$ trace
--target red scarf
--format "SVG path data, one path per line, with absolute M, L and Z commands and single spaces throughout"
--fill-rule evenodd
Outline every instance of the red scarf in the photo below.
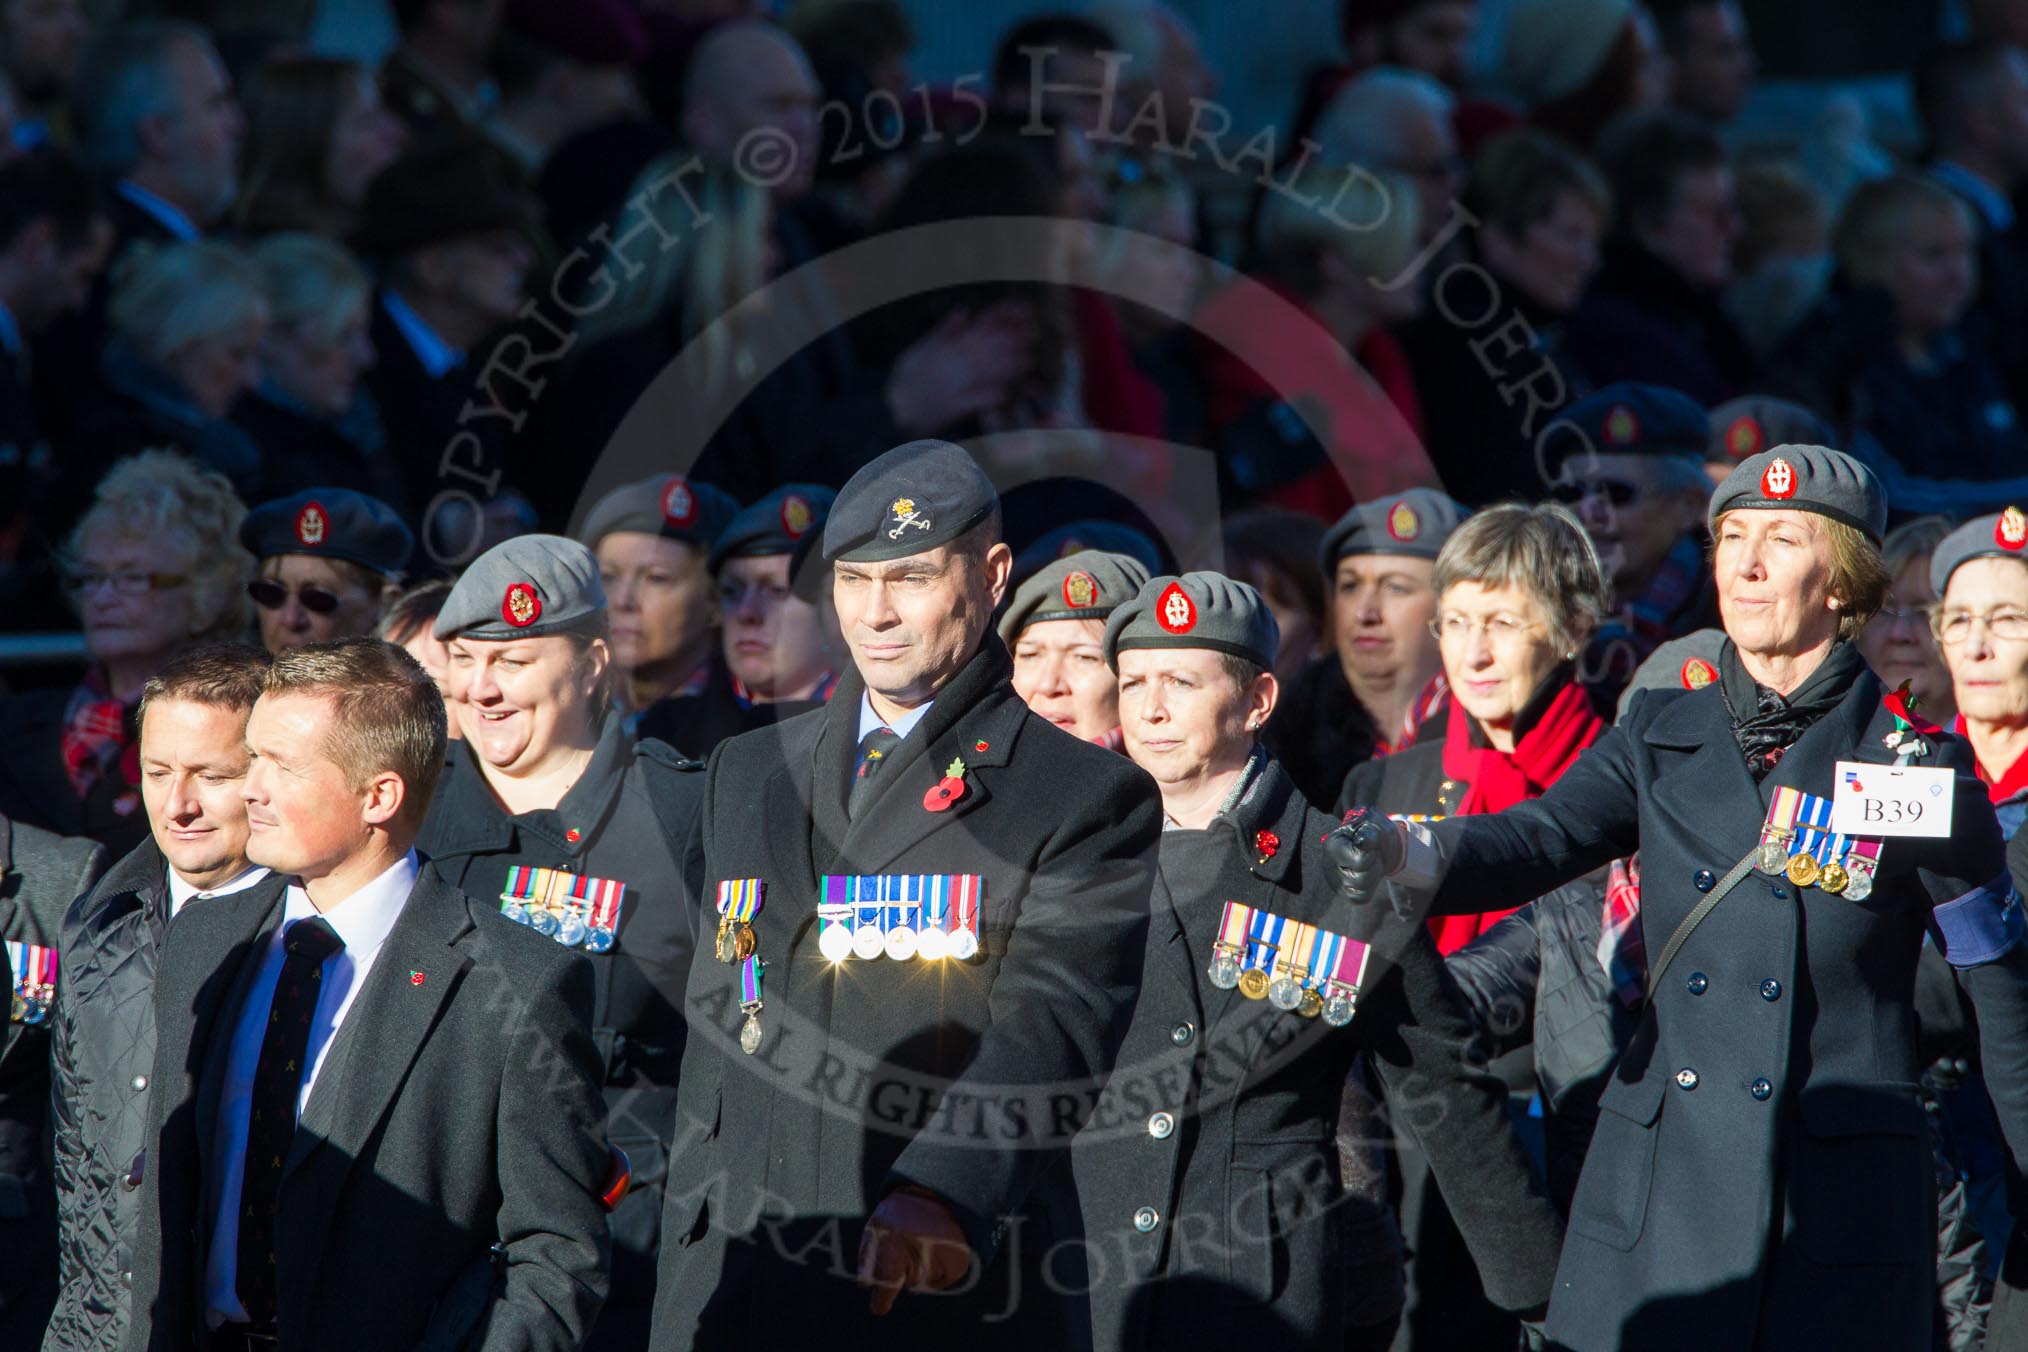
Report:
M 118 765 L 124 781 L 130 786 L 139 783 L 138 744 L 128 740 L 128 705 L 112 695 L 104 669 L 94 665 L 69 699 L 60 744 L 66 772 L 80 801 L 88 796 L 101 777 Z
M 1988 788 L 1990 801 L 1996 806 L 2028 792 L 2028 753 L 2019 757 L 1997 780 L 1982 762 L 1976 762 L 1977 773 Z M 1959 714 L 1950 731 L 1970 745 L 1964 717 Z
M 1453 815 L 1489 814 L 1537 797 L 1557 780 L 1605 730 L 1604 722 L 1593 710 L 1584 688 L 1568 681 L 1549 703 L 1539 720 L 1517 739 L 1512 754 L 1473 745 L 1471 717 L 1455 698 L 1450 703 L 1443 752 L 1444 777 L 1469 786 Z M 1440 951 L 1446 955 L 1457 950 L 1516 910 L 1519 906 L 1480 914 L 1431 918 L 1429 924 Z

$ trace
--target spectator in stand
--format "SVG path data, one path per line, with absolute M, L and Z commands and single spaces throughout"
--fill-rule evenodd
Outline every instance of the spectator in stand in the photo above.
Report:
M 1929 178 L 1903 174 L 1862 186 L 1847 205 L 1834 237 L 1840 271 L 1826 297 L 1773 361 L 1784 389 L 1845 427 L 1869 434 L 1904 471 L 1942 480 L 2001 480 L 2020 476 L 2028 462 L 2028 437 L 1977 324 L 1968 325 L 1976 284 L 1975 234 L 1971 212 L 1958 197 Z
M 116 267 L 109 313 L 111 336 L 99 368 L 105 391 L 82 414 L 80 451 L 72 468 L 88 483 L 117 458 L 151 448 L 171 447 L 224 474 L 241 496 L 260 496 L 265 487 L 262 451 L 229 417 L 241 398 L 260 382 L 259 350 L 268 326 L 268 309 L 259 272 L 243 253 L 223 243 L 195 241 L 133 247 Z
M 1346 63 L 1316 68 L 1308 77 L 1295 122 L 1297 136 L 1310 134 L 1320 113 L 1344 85 L 1368 69 L 1385 66 L 1419 72 L 1436 79 L 1458 94 L 1454 119 L 1455 137 L 1468 155 L 1473 155 L 1491 138 L 1512 129 L 1520 119 L 1507 104 L 1466 94 L 1468 54 L 1480 19 L 1479 0 L 1339 0 L 1339 27 L 1347 58 Z
M 1707 407 L 1751 389 L 1756 373 L 1754 358 L 1722 307 L 1723 290 L 1732 278 L 1739 223 L 1733 176 L 1717 132 L 1686 114 L 1666 110 L 1627 120 L 1601 146 L 1600 159 L 1614 190 L 1618 216 L 1601 275 L 1568 324 L 1569 346 L 1578 364 L 1598 385 L 1630 379 L 1675 387 Z
M 1351 355 L 1373 331 L 1411 319 L 1421 306 L 1419 287 L 1397 283 L 1419 241 L 1415 187 L 1397 176 L 1318 166 L 1299 176 L 1289 194 L 1269 193 L 1258 221 L 1258 277 L 1238 279 L 1208 300 L 1195 321 L 1222 497 L 1229 504 L 1272 503 L 1333 520 L 1350 506 L 1439 481 L 1422 444 L 1419 400 L 1407 367 L 1363 369 Z M 1330 214 L 1305 205 L 1320 196 L 1335 203 Z
M 1363 72 L 1347 83 L 1324 109 L 1312 133 L 1320 161 L 1399 175 L 1414 186 L 1418 210 L 1419 243 L 1432 239 L 1454 214 L 1456 196 L 1464 185 L 1465 168 L 1453 128 L 1455 96 L 1434 78 L 1407 70 L 1382 67 Z
M 483 134 L 532 185 L 553 151 L 573 135 L 646 113 L 634 70 L 649 55 L 649 34 L 639 14 L 622 0 L 581 0 L 563 7 L 550 0 L 510 0 L 491 63 L 500 89 L 500 106 L 481 123 Z
M 825 252 L 865 236 L 891 205 L 913 162 L 916 140 L 927 131 L 916 105 L 909 62 L 916 40 L 914 24 L 900 0 L 834 0 L 830 3 L 795 6 L 783 21 L 805 51 L 820 84 L 824 105 L 842 115 L 820 119 L 815 193 L 799 205 L 798 216 Z
M 1279 644 L 1274 673 L 1287 689 L 1322 655 L 1327 624 L 1324 580 L 1316 566 L 1326 527 L 1308 514 L 1273 508 L 1257 508 L 1226 516 L 1220 530 L 1225 556 L 1221 573 L 1249 584 L 1259 592 L 1277 621 Z
M 770 22 L 742 19 L 714 27 L 698 44 L 686 69 L 680 129 L 684 143 L 710 161 L 736 168 L 741 164 L 742 144 L 760 130 L 784 138 L 785 172 L 780 182 L 769 185 L 778 202 L 792 202 L 809 193 L 818 160 L 818 97 L 820 89 L 807 57 L 791 37 Z
M 1670 68 L 1670 98 L 1674 106 L 1722 127 L 1736 119 L 1752 94 L 1758 63 L 1743 14 L 1736 0 L 1648 0 Z
M 498 103 L 498 91 L 491 78 L 490 64 L 501 21 L 501 0 L 393 0 L 392 8 L 401 34 L 400 44 L 381 72 L 382 92 L 388 106 L 406 123 L 412 135 L 424 141 L 472 130 Z
M 51 142 L 51 121 L 59 118 L 91 33 L 91 21 L 81 0 L 5 0 L 0 3 L 0 72 L 12 86 L 18 105 L 11 137 L 17 147 L 26 152 Z
M 1491 141 L 1474 165 L 1464 206 L 1481 224 L 1459 236 L 1480 273 L 1449 273 L 1431 307 L 1401 329 L 1400 343 L 1419 389 L 1435 396 L 1425 402 L 1426 444 L 1440 476 L 1460 501 L 1479 506 L 1509 498 L 1537 499 L 1546 488 L 1536 448 L 1566 400 L 1584 395 L 1590 384 L 1566 348 L 1563 326 L 1599 270 L 1601 240 L 1612 219 L 1612 192 L 1592 163 L 1545 132 L 1521 129 Z M 1468 327 L 1460 318 L 1489 317 Z
M 367 333 L 373 284 L 361 265 L 339 245 L 311 233 L 291 232 L 267 236 L 248 252 L 261 277 L 270 320 L 259 349 L 261 382 L 235 409 L 234 420 L 262 449 L 265 490 L 278 495 L 317 485 L 333 485 L 368 493 L 404 511 L 402 473 L 388 452 L 378 409 L 362 382 L 376 355 Z
M 1059 13 L 1036 16 L 1016 23 L 1003 34 L 994 52 L 991 99 L 1002 114 L 1024 120 L 1038 112 L 1053 125 L 1075 127 L 1089 135 L 1099 130 L 1108 76 L 1107 54 L 1118 50 L 1112 34 L 1099 24 L 1081 16 Z M 1121 125 L 1132 112 L 1115 109 L 1115 117 Z
M 1951 674 L 1936 641 L 1932 620 L 1940 599 L 1930 576 L 1933 553 L 1952 530 L 1951 521 L 1938 515 L 1913 519 L 1887 533 L 1880 552 L 1891 579 L 1883 606 L 1854 642 L 1882 684 L 1892 690 L 1907 682 L 1925 719 L 1948 728 L 1959 712 Z
M 316 57 L 278 57 L 258 65 L 247 80 L 242 95 L 248 126 L 245 181 L 234 219 L 241 232 L 252 235 L 305 230 L 343 241 L 357 229 L 371 180 L 399 157 L 406 137 L 404 125 L 385 106 L 371 73 L 357 63 Z
M 1095 253 L 1091 267 L 1111 300 L 1135 369 L 1156 387 L 1162 404 L 1162 436 L 1173 444 L 1196 446 L 1206 444 L 1204 397 L 1197 381 L 1192 340 L 1186 321 L 1196 308 L 1205 281 L 1198 246 L 1197 199 L 1190 185 L 1162 159 L 1127 155 L 1115 161 L 1109 170 L 1107 223 L 1126 232 Z M 1150 236 L 1171 248 L 1150 247 L 1143 236 Z
M 148 835 L 148 821 L 142 808 L 134 712 L 145 683 L 166 661 L 192 646 L 242 637 L 250 623 L 245 588 L 254 561 L 233 542 L 245 508 L 224 477 L 172 452 L 151 451 L 120 463 L 99 483 L 93 504 L 70 534 L 64 550 L 65 579 L 81 620 L 89 662 L 83 681 L 74 688 L 30 691 L 0 699 L 0 812 L 66 835 L 87 835 L 121 855 Z
M 1734 253 L 1733 279 L 1724 296 L 1724 307 L 1758 360 L 1765 360 L 1794 330 L 1822 298 L 1833 270 L 1829 214 L 1824 196 L 1795 166 L 1777 160 L 1743 166 L 1736 181 L 1742 231 Z
M 1579 150 L 1591 151 L 1602 131 L 1624 113 L 1660 108 L 1667 101 L 1671 82 L 1669 65 L 1651 16 L 1633 0 L 1519 0 L 1507 14 L 1502 75 L 1508 90 L 1526 110 L 1528 123 L 1564 138 Z
M 273 654 L 285 648 L 374 634 L 385 607 L 396 597 L 413 548 L 413 536 L 391 507 L 366 495 L 327 485 L 260 504 L 249 511 L 239 527 L 239 542 L 257 561 L 257 575 L 246 590 L 256 606 L 261 642 Z
M 435 637 L 432 628 L 453 586 L 449 580 L 438 578 L 413 586 L 389 603 L 377 627 L 378 636 L 401 647 L 411 655 L 445 694 L 449 739 L 455 741 L 462 737 L 447 693 L 448 651 L 444 642 Z
M 1131 135 L 1143 151 L 1184 149 L 1197 116 L 1196 102 L 1213 100 L 1221 86 L 1216 70 L 1206 61 L 1196 33 L 1175 7 L 1160 0 L 1095 0 L 1085 15 L 1112 36 L 1112 48 L 1128 57 L 1122 68 L 1112 130 Z

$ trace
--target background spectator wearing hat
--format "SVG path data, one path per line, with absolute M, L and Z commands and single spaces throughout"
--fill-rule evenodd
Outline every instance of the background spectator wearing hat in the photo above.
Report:
M 1933 612 L 1932 627 L 1948 666 L 1956 701 L 1954 730 L 1968 739 L 2006 835 L 2015 836 L 2028 812 L 2028 556 L 2028 517 L 2015 507 L 1966 522 L 1936 545 L 1929 569 L 1931 586 L 1941 598 Z M 1925 705 L 1924 717 L 1937 718 Z
M 1822 445 L 1837 440 L 1834 430 L 1821 418 L 1803 405 L 1770 395 L 1755 394 L 1727 401 L 1710 410 L 1711 441 L 1706 453 L 1706 471 L 1714 489 L 1729 475 L 1734 464 L 1771 446 L 1783 444 Z
M 479 124 L 481 132 L 530 186 L 555 148 L 575 135 L 645 111 L 634 70 L 650 51 L 649 35 L 640 14 L 622 0 L 577 0 L 566 7 L 543 0 L 509 0 L 490 63 L 499 89 L 499 106 Z
M 1555 134 L 1582 150 L 1590 150 L 1603 129 L 1623 113 L 1659 107 L 1667 100 L 1670 85 L 1669 66 L 1651 15 L 1632 0 L 1522 0 L 1509 10 L 1504 38 L 1501 75 L 1508 92 L 1526 109 L 1529 123 Z
M 249 511 L 239 528 L 240 543 L 258 560 L 256 577 L 246 587 L 256 607 L 262 645 L 274 653 L 288 647 L 373 634 L 386 605 L 396 596 L 413 547 L 412 534 L 389 505 L 352 490 L 327 485 L 268 502 Z
M 616 488 L 599 500 L 587 514 L 576 537 L 595 553 L 610 617 L 616 699 L 622 711 L 639 715 L 661 700 L 702 693 L 714 678 L 719 616 L 707 564 L 713 546 L 740 509 L 735 499 L 714 486 L 665 473 Z
M 1016 588 L 998 624 L 999 635 L 1013 655 L 1013 690 L 1036 715 L 1084 740 L 1122 751 L 1117 683 L 1105 653 L 1106 621 L 1118 607 L 1135 597 L 1150 575 L 1140 562 L 1124 555 L 1087 550 L 1067 555 L 1044 567 Z

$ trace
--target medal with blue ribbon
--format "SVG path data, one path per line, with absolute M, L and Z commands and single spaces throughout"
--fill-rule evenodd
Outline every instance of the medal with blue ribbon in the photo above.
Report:
M 1290 924 L 1281 959 L 1268 987 L 1267 996 L 1269 1003 L 1277 1009 L 1293 1013 L 1298 1007 L 1308 975 L 1308 963 L 1319 931 L 1315 926 L 1299 921 Z
M 58 954 L 56 948 L 24 942 L 6 941 L 6 949 L 13 987 L 10 1002 L 10 1022 L 31 1025 L 41 1024 L 47 1018 L 54 1000 L 58 966 Z
M 1336 971 L 1341 952 L 1348 941 L 1341 935 L 1328 931 L 1318 930 L 1315 934 L 1305 977 L 1296 1010 L 1304 1018 L 1317 1018 L 1325 1008 L 1325 988 L 1330 975 Z
M 1283 918 L 1264 911 L 1254 911 L 1249 924 L 1249 939 L 1245 960 L 1238 984 L 1240 992 L 1247 999 L 1257 1000 L 1265 998 L 1278 957 L 1281 939 L 1287 923 Z
M 898 961 L 911 960 L 917 955 L 922 896 L 930 879 L 925 875 L 903 875 L 893 879 L 884 917 L 884 950 L 888 958 Z
M 980 901 L 983 890 L 982 875 L 824 875 L 820 884 L 818 944 L 823 957 L 835 963 L 851 957 L 967 961 L 979 952 Z
M 754 953 L 757 941 L 750 924 L 764 900 L 765 884 L 761 878 L 732 879 L 719 882 L 716 908 L 720 918 L 714 948 L 714 955 L 719 962 L 729 964 L 746 959 Z

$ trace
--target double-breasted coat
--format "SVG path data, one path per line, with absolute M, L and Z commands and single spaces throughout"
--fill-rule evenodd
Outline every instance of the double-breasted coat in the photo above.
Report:
M 1522 1311 L 1547 1302 L 1560 1230 L 1507 1118 L 1505 1087 L 1486 1070 L 1428 932 L 1385 908 L 1353 906 L 1319 844 L 1337 823 L 1308 805 L 1277 761 L 1268 760 L 1231 811 L 1203 831 L 1165 831 L 1139 1001 L 1111 1077 L 1073 1151 L 1089 1253 L 1094 1344 L 1100 1348 L 1244 1345 L 1267 1306 L 1277 1333 L 1315 1347 L 1343 1346 L 1348 1305 L 1346 1249 L 1351 1208 L 1342 1194 L 1336 1139 L 1342 1087 L 1357 1055 L 1369 1051 L 1401 1124 L 1425 1142 L 1437 1172 L 1461 1198 L 1460 1212 L 1493 1300 Z M 1228 899 L 1370 943 L 1374 952 L 1354 1019 L 1342 1029 L 1212 985 L 1205 974 Z
M 1954 771 L 1950 838 L 1886 840 L 1873 892 L 1861 901 L 1754 871 L 1722 900 L 1653 985 L 1650 1008 L 1602 1096 L 1600 1117 L 1574 1201 L 1547 1329 L 1558 1344 L 1577 1349 L 1926 1347 L 1935 1277 L 1934 1181 L 1918 1081 L 1913 990 L 1926 929 L 1943 944 L 1993 1049 L 2028 1046 L 2028 958 L 1994 816 L 1967 746 L 1938 733 L 1915 763 Z M 1839 703 L 1810 726 L 1757 785 L 1738 750 L 1720 687 L 1641 694 L 1625 717 L 1540 798 L 1496 814 L 1449 819 L 1430 828 L 1446 870 L 1432 900 L 1438 912 L 1465 913 L 1539 893 L 1637 848 L 1642 856 L 1642 928 L 1651 964 L 1689 911 L 1755 845 L 1777 787 L 1831 797 L 1837 761 L 1892 764 L 1884 739 L 1894 727 L 1877 677 L 1862 671 Z M 1988 1083 L 2016 1158 L 2028 1143 L 2028 1056 L 1987 1055 Z
M 847 811 L 864 685 L 848 671 L 827 708 L 724 742 L 710 759 L 701 824 L 706 899 L 720 882 L 759 878 L 766 890 L 753 924 L 762 971 L 761 1041 L 752 1055 L 742 1053 L 739 972 L 700 943 L 687 996 L 690 1033 L 681 1079 L 653 1342 L 656 1349 L 842 1346 L 1059 1346 L 1065 1320 L 1081 1318 L 1042 1277 L 1052 1249 L 1075 1245 L 1076 1211 L 1068 1189 L 1068 1143 L 1110 1065 L 1135 997 L 1160 818 L 1154 783 L 1123 758 L 1064 733 L 1031 714 L 1010 687 L 1011 658 L 991 634 L 886 759 L 855 814 Z M 823 875 L 980 875 L 981 949 L 971 961 L 825 960 L 815 911 Z M 947 1202 L 976 1257 L 972 1273 L 946 1293 L 907 1293 L 877 1322 L 854 1279 L 863 1220 L 892 1186 L 922 1185 Z M 963 793 L 935 808 L 928 795 L 961 759 Z

